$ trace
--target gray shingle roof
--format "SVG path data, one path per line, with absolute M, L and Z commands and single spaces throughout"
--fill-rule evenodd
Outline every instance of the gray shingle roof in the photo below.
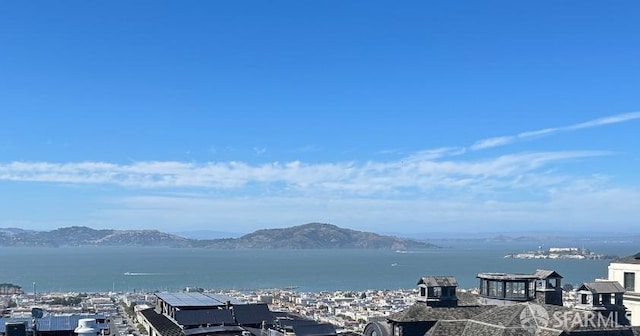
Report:
M 444 320 L 448 320 L 467 319 L 491 308 L 493 306 L 477 306 L 432 308 L 423 303 L 417 303 L 400 312 L 391 315 L 388 319 L 392 321 L 399 322 L 433 321 Z
M 564 278 L 556 272 L 551 270 L 546 270 L 538 269 L 533 275 L 537 277 L 539 279 L 560 278 Z
M 459 335 L 463 335 L 465 329 L 467 324 L 467 320 L 458 320 L 454 321 L 439 321 L 427 332 L 426 336 L 440 336 Z
M 484 279 L 507 280 L 529 280 L 540 279 L 559 278 L 563 277 L 556 272 L 549 270 L 545 270 L 537 269 L 534 273 L 530 274 L 512 273 L 479 273 L 476 277 Z
M 536 335 L 551 336 L 581 334 L 595 335 L 595 331 L 600 335 L 630 335 L 631 330 L 629 326 L 607 327 L 602 328 L 596 325 L 591 325 L 587 323 L 558 328 L 550 323 L 554 322 L 553 316 L 569 316 L 569 322 L 574 322 L 574 316 L 580 317 L 585 316 L 585 312 L 560 306 L 541 304 L 525 303 L 521 304 L 480 307 L 477 314 L 470 314 L 466 319 L 462 313 L 452 311 L 461 308 L 431 308 L 432 311 L 446 310 L 448 314 L 443 314 L 425 336 L 440 336 L 449 335 L 472 336 L 482 336 L 495 335 L 506 336 L 527 335 L 531 334 L 522 323 L 522 314 L 530 312 L 534 317 L 542 308 L 550 318 L 548 320 L 535 318 L 532 320 L 536 329 Z M 430 315 L 423 321 L 431 321 L 435 314 Z M 471 312 L 467 307 L 463 307 L 462 311 Z
M 520 317 L 524 309 L 528 309 L 528 305 L 521 305 L 510 305 L 496 306 L 486 311 L 471 318 L 474 321 L 504 327 L 521 327 L 521 321 Z
M 595 294 L 605 294 L 620 293 L 624 293 L 625 289 L 616 281 L 599 281 L 597 282 L 583 283 L 578 290 L 587 290 Z
M 425 276 L 420 279 L 417 284 L 419 285 L 423 284 L 427 286 L 434 287 L 438 286 L 442 287 L 459 286 L 454 276 Z
M 621 258 L 613 261 L 613 263 L 617 263 L 636 264 L 640 264 L 640 253 L 637 253 L 637 254 Z

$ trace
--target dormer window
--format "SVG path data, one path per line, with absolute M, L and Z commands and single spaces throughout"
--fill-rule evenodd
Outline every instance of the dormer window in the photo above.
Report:
M 609 309 L 610 306 L 623 306 L 623 299 L 624 289 L 617 281 L 600 281 L 598 282 L 584 283 L 578 288 L 579 298 L 579 303 L 581 309 L 593 309 L 604 310 Z
M 418 281 L 419 293 L 419 300 L 427 303 L 428 306 L 437 307 L 450 307 L 457 306 L 457 299 L 456 294 L 457 282 L 454 277 L 444 276 L 426 276 L 428 277 L 423 277 Z

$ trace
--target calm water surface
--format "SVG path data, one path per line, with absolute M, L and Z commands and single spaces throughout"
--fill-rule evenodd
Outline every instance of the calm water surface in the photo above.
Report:
M 566 283 L 578 283 L 607 275 L 608 260 L 520 260 L 503 258 L 504 254 L 537 248 L 528 244 L 501 243 L 492 245 L 464 243 L 441 249 L 403 253 L 385 250 L 228 250 L 116 247 L 11 248 L 0 248 L 0 282 L 8 282 L 20 285 L 27 291 L 32 291 L 32 283 L 37 282 L 37 291 L 91 291 L 178 290 L 187 286 L 221 289 L 248 289 L 296 286 L 301 291 L 382 289 L 413 288 L 421 275 L 454 275 L 464 289 L 478 286 L 475 275 L 480 272 L 532 272 L 539 268 L 553 269 L 563 275 Z M 636 253 L 636 245 L 620 243 L 589 246 L 593 251 L 624 256 Z

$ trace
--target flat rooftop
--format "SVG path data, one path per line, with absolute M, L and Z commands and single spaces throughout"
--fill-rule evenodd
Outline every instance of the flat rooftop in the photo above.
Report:
M 228 301 L 233 305 L 239 305 L 244 303 L 224 295 L 206 293 L 156 293 L 156 296 L 161 300 L 174 307 L 215 307 L 224 306 Z
M 522 274 L 500 273 L 480 273 L 476 276 L 481 279 L 502 280 L 534 280 L 538 278 L 535 275 L 531 274 Z

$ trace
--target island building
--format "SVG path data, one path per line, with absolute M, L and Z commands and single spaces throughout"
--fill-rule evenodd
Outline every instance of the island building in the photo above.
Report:
M 243 303 L 226 296 L 207 293 L 156 293 L 155 308 L 144 309 L 138 312 L 138 320 L 145 328 L 150 336 L 278 336 L 333 336 L 337 335 L 335 327 L 331 324 L 319 323 L 292 314 L 275 312 L 270 311 L 267 304 L 261 303 L 251 304 Z
M 368 323 L 363 331 L 363 336 L 428 336 L 451 335 L 463 336 L 512 335 L 578 335 L 633 336 L 634 332 L 625 316 L 623 301 L 619 287 L 613 282 L 583 284 L 579 289 L 579 298 L 585 302 L 575 308 L 564 307 L 562 301 L 561 276 L 554 271 L 538 270 L 531 274 L 481 273 L 476 276 L 480 282 L 480 292 L 478 298 L 458 291 L 455 278 L 448 276 L 429 276 L 421 277 L 418 282 L 418 296 L 414 305 L 400 312 L 391 315 L 382 320 Z
M 640 326 L 640 252 L 634 255 L 625 257 L 612 261 L 608 267 L 608 280 L 618 282 L 625 291 L 623 296 L 625 305 L 627 309 L 627 316 L 633 326 Z

